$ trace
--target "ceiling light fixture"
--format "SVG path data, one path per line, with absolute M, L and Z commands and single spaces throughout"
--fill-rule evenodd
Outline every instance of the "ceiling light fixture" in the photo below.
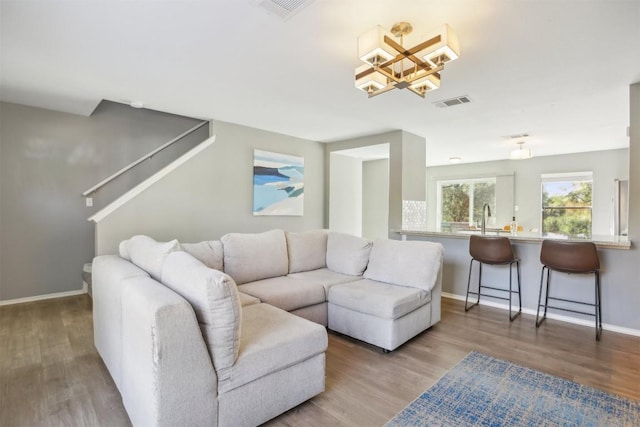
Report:
M 412 32 L 412 25 L 407 22 L 400 22 L 393 25 L 390 32 L 378 26 L 365 33 L 358 38 L 358 56 L 365 64 L 355 69 L 355 87 L 366 92 L 372 97 L 396 88 L 401 89 L 408 89 L 423 98 L 426 92 L 440 88 L 440 72 L 444 69 L 444 64 L 458 58 L 460 51 L 457 37 L 451 28 L 445 23 L 437 32 L 426 37 L 422 41 L 407 49 L 403 46 L 404 38 Z M 394 38 L 399 38 L 399 44 Z
M 513 160 L 519 160 L 528 159 L 532 158 L 532 152 L 530 148 L 523 148 L 524 140 L 517 142 L 518 146 L 519 144 L 519 148 L 512 151 L 511 151 L 510 155 L 510 159 Z

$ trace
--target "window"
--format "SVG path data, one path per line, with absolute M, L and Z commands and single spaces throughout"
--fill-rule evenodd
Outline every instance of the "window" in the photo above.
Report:
M 485 203 L 489 203 L 492 212 L 496 212 L 496 197 L 495 193 L 496 183 L 496 177 L 482 178 L 438 181 L 437 191 L 438 215 L 437 227 L 445 231 L 456 231 L 462 229 L 467 229 L 471 226 L 480 226 L 482 219 L 482 208 Z M 495 215 L 489 218 L 488 224 L 495 224 Z
M 542 235 L 590 237 L 592 228 L 592 185 L 593 179 L 592 172 L 584 172 L 580 173 L 556 174 L 542 174 Z

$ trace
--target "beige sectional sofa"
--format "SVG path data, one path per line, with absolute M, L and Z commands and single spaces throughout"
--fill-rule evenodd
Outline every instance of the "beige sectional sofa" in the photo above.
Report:
M 262 233 L 229 233 L 219 240 L 196 243 L 157 242 L 147 236 L 135 236 L 120 244 L 120 254 L 96 257 L 93 264 L 94 332 L 96 346 L 122 396 L 125 407 L 134 425 L 172 426 L 177 425 L 251 426 L 262 423 L 324 391 L 325 353 L 328 341 L 325 327 L 391 351 L 440 320 L 441 271 L 443 252 L 442 245 L 427 242 L 371 241 L 353 236 L 321 230 L 296 233 L 272 230 Z

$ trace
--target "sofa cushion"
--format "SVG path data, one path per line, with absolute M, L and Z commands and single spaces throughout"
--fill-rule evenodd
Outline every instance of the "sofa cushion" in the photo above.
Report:
M 239 284 L 245 283 L 268 278 L 286 275 L 288 271 L 288 260 L 286 240 L 283 230 L 272 230 L 262 233 L 231 233 L 224 235 L 221 239 L 224 251 L 224 270 Z
M 366 279 L 356 281 L 330 287 L 328 300 L 330 304 L 334 304 L 354 311 L 388 319 L 397 319 L 430 302 L 431 298 L 430 292 L 419 289 L 389 284 Z
M 181 250 L 180 244 L 176 239 L 168 242 L 158 242 L 149 236 L 141 235 L 137 235 L 121 243 L 120 248 L 120 253 L 126 258 L 128 256 L 131 262 L 147 272 L 156 280 L 160 280 L 163 263 L 167 255 L 172 252 Z
M 242 307 L 249 306 L 247 305 L 257 304 L 261 303 L 260 299 L 244 293 L 240 292 L 239 291 L 240 302 Z
M 295 279 L 303 279 L 312 282 L 320 283 L 325 289 L 325 293 L 328 295 L 328 290 L 332 285 L 355 281 L 361 278 L 358 276 L 354 276 L 337 273 L 326 268 L 323 268 L 315 270 L 289 274 L 287 277 Z
M 289 273 L 301 272 L 318 269 L 326 267 L 327 235 L 327 230 L 313 230 L 302 232 L 286 232 L 286 236 L 289 262 Z
M 370 240 L 342 233 L 333 232 L 329 232 L 327 242 L 326 264 L 329 269 L 335 272 L 355 276 L 362 275 L 367 265 L 372 244 Z
M 397 285 L 415 287 L 430 291 L 437 282 L 444 255 L 444 247 L 438 243 L 422 241 L 403 241 L 380 239 L 374 242 L 369 258 L 369 264 L 364 274 L 365 278 Z
M 326 329 L 322 326 L 279 309 L 268 304 L 255 304 L 243 308 L 243 322 L 239 356 L 237 361 L 226 376 L 218 378 L 218 392 L 222 394 L 267 375 L 297 364 L 325 351 L 327 347 L 328 341 Z
M 162 283 L 186 299 L 193 307 L 218 376 L 223 376 L 234 363 L 238 355 L 239 349 L 242 312 L 239 293 L 233 279 L 226 274 L 207 267 L 188 253 L 180 251 L 168 255 L 162 271 Z
M 223 247 L 221 241 L 216 240 L 214 241 L 204 241 L 197 243 L 181 243 L 182 249 L 190 254 L 208 267 L 221 271 L 223 271 Z
M 258 298 L 263 302 L 267 303 L 284 310 L 288 311 L 324 302 L 326 301 L 326 296 L 324 288 L 321 284 L 315 281 L 303 279 L 294 279 L 287 276 L 283 276 L 247 283 L 239 286 L 238 288 L 241 292 Z

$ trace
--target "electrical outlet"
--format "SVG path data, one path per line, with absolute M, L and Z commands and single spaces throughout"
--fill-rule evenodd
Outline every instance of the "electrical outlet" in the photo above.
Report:
M 87 197 L 85 198 L 86 206 L 87 207 L 92 207 L 93 205 L 93 201 L 92 197 Z
M 519 211 L 519 206 L 517 205 L 514 206 L 514 211 L 517 212 Z

